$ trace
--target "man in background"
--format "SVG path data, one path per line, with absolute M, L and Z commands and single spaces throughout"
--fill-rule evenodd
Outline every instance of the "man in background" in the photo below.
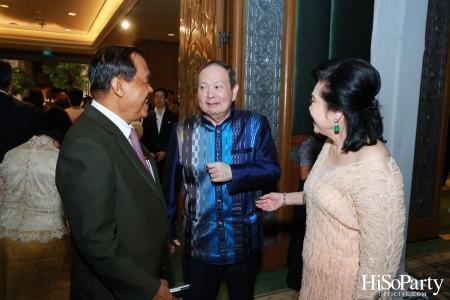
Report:
M 177 115 L 166 108 L 167 97 L 168 93 L 164 88 L 159 88 L 154 91 L 154 97 L 155 109 L 149 112 L 147 117 L 144 119 L 142 124 L 144 133 L 141 139 L 142 142 L 152 154 L 156 162 L 160 179 L 162 180 L 165 166 L 167 149 L 172 130 L 173 125 L 178 122 Z
M 16 99 L 8 94 L 13 85 L 13 71 L 9 62 L 0 59 L 0 163 L 2 162 L 5 154 L 10 150 L 28 141 L 31 137 L 30 127 L 34 113 L 34 105 L 17 99 Z
M 59 155 L 56 172 L 56 183 L 70 228 L 72 256 L 71 287 L 71 299 L 165 299 L 173 299 L 165 280 L 160 280 L 164 257 L 166 253 L 169 228 L 166 215 L 166 209 L 154 160 L 146 149 L 140 143 L 131 122 L 147 116 L 148 106 L 148 95 L 153 91 L 149 83 L 150 72 L 142 55 L 137 48 L 124 46 L 107 46 L 97 51 L 91 60 L 88 70 L 91 88 L 90 92 L 94 99 L 85 109 L 66 136 Z
M 179 102 L 174 98 L 174 92 L 171 90 L 167 90 L 167 95 L 168 93 L 166 105 L 167 109 L 176 114 L 179 119 L 179 114 L 180 110 L 179 106 L 180 106 Z

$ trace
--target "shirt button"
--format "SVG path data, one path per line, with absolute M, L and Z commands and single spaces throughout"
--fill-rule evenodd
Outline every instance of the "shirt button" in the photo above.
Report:
M 221 155 L 219 154 L 221 153 L 217 152 L 217 156 Z
M 222 225 L 222 222 L 220 221 L 217 223 L 220 225 Z
M 220 198 L 219 200 L 217 200 L 218 203 L 222 203 L 221 202 Z

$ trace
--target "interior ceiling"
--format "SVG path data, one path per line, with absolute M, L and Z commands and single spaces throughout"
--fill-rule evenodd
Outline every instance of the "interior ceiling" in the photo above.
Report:
M 0 5 L 9 5 L 8 9 L 0 7 L 0 48 L 23 50 L 48 50 L 56 52 L 83 54 L 93 54 L 99 47 L 109 44 L 131 45 L 139 40 L 143 39 L 178 42 L 179 38 L 180 14 L 180 0 L 59 0 L 55 1 L 45 0 L 0 0 Z M 127 29 L 122 29 L 121 22 L 126 18 L 131 26 Z M 68 12 L 74 12 L 77 16 L 69 16 Z M 176 35 L 168 36 L 169 32 Z

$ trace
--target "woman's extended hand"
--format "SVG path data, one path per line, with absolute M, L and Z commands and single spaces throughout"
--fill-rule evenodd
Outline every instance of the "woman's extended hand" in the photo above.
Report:
M 256 206 L 261 209 L 267 211 L 272 211 L 276 210 L 282 206 L 284 202 L 283 201 L 283 194 L 281 193 L 277 193 L 273 192 L 262 196 L 261 197 L 260 199 L 256 201 Z

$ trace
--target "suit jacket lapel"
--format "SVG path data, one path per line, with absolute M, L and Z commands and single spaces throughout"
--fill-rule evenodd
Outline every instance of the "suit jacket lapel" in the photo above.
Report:
M 166 129 L 168 127 L 169 117 L 167 113 L 165 112 L 163 116 L 162 122 L 161 123 L 160 134 L 164 134 L 165 135 L 167 134 Z M 167 112 L 167 107 L 166 110 Z
M 153 161 L 153 159 L 149 158 L 152 168 L 153 172 L 155 175 L 155 180 L 142 163 L 128 140 L 116 125 L 104 115 L 96 109 L 94 107 L 88 106 L 84 112 L 88 116 L 97 122 L 111 134 L 115 136 L 116 141 L 125 153 L 128 158 L 139 172 L 145 180 L 158 196 L 161 202 L 165 205 L 165 201 L 160 188 L 158 179 L 157 174 L 157 169 Z M 147 157 L 149 155 L 141 143 L 141 147 Z

